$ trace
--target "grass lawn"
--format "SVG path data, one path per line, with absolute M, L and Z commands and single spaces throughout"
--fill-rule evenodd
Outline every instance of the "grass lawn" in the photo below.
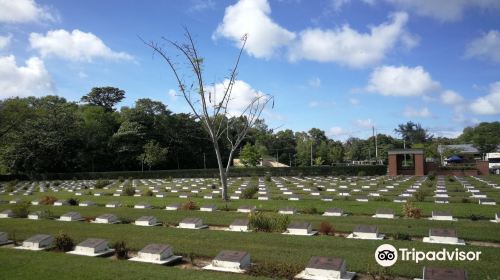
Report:
M 235 279 L 268 279 L 248 276 L 207 271 L 198 271 L 148 264 L 100 258 L 94 258 L 50 252 L 35 252 L 0 248 L 0 262 L 1 266 L 0 275 L 0 279 L 66 279 L 70 280 L 81 279 L 129 279 L 133 280 L 142 279 L 191 279 L 196 280 L 219 279 L 226 280 Z
M 90 237 L 103 238 L 112 242 L 124 240 L 130 248 L 137 250 L 150 243 L 166 243 L 172 245 L 175 252 L 187 256 L 192 254 L 200 256 L 213 257 L 220 251 L 225 249 L 246 251 L 250 253 L 254 262 L 260 263 L 264 262 L 297 266 L 305 266 L 311 256 L 337 256 L 346 259 L 348 271 L 365 272 L 377 267 L 373 255 L 376 248 L 383 243 L 393 244 L 397 248 L 412 248 L 425 251 L 446 249 L 453 250 L 457 248 L 467 251 L 482 251 L 480 262 L 425 262 L 417 263 L 400 261 L 390 268 L 387 273 L 401 276 L 412 277 L 421 276 L 421 272 L 424 265 L 429 265 L 445 267 L 461 267 L 467 270 L 471 279 L 481 280 L 500 276 L 500 270 L 498 263 L 500 256 L 500 249 L 472 246 L 459 246 L 437 245 L 406 241 L 392 241 L 388 240 L 380 241 L 353 240 L 337 237 L 318 236 L 314 237 L 286 236 L 270 233 L 240 233 L 220 231 L 200 230 L 186 230 L 163 227 L 141 227 L 127 224 L 113 225 L 92 224 L 81 222 L 61 222 L 49 220 L 34 221 L 26 219 L 0 219 L 0 231 L 6 231 L 18 240 L 22 240 L 35 234 L 42 233 L 57 235 L 62 230 L 78 242 Z M 19 263 L 8 265 L 8 271 L 12 271 L 12 266 L 19 267 Z M 108 260 L 101 260 L 104 266 Z M 9 255 L 10 251 L 0 256 Z M 3 257 L 0 263 L 4 266 Z M 77 264 L 81 269 L 81 261 Z M 13 256 L 19 253 L 13 252 Z M 128 268 L 125 268 L 125 275 Z
M 304 221 L 312 223 L 314 229 L 318 229 L 321 222 L 326 221 L 332 224 L 336 231 L 341 232 L 350 233 L 355 226 L 360 224 L 377 225 L 381 233 L 392 235 L 398 233 L 405 233 L 415 237 L 422 237 L 427 236 L 430 228 L 452 228 L 457 230 L 459 237 L 468 240 L 498 242 L 500 243 L 500 224 L 487 221 L 479 221 L 461 220 L 456 222 L 444 221 L 432 221 L 425 219 L 407 219 L 403 218 L 391 219 L 380 219 L 364 216 L 326 217 L 317 214 L 311 215 L 303 214 L 289 215 L 291 221 Z M 94 218 L 104 213 L 114 214 L 123 221 L 133 221 L 139 217 L 147 215 L 155 216 L 157 219 L 165 224 L 176 225 L 183 219 L 187 217 L 197 217 L 202 219 L 205 224 L 216 226 L 227 226 L 236 219 L 247 218 L 248 214 L 231 211 L 226 211 L 204 212 L 194 210 L 190 211 L 168 211 L 160 209 L 135 209 L 126 207 L 114 208 L 109 208 L 94 206 L 87 207 L 71 206 L 30 206 L 30 211 L 43 210 L 48 210 L 53 216 L 58 217 L 65 213 L 73 211 L 79 212 L 82 216 Z M 13 207 L 10 205 L 0 205 L 0 211 Z

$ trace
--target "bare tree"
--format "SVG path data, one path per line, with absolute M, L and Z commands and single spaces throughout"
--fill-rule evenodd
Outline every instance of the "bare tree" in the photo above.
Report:
M 177 53 L 177 57 L 185 62 L 185 68 L 175 60 L 171 58 L 165 49 L 157 42 L 141 40 L 166 62 L 175 76 L 180 92 L 191 109 L 196 119 L 201 121 L 213 145 L 217 160 L 223 199 L 228 201 L 227 186 L 227 180 L 234 153 L 248 133 L 249 129 L 253 127 L 258 120 L 266 106 L 273 101 L 273 96 L 259 93 L 251 97 L 243 109 L 236 113 L 231 103 L 233 90 L 238 72 L 237 71 L 247 39 L 247 34 L 241 38 L 241 47 L 235 62 L 228 75 L 222 84 L 222 89 L 219 93 L 215 84 L 207 85 L 204 78 L 204 61 L 198 52 L 190 32 L 186 28 L 185 33 L 185 43 L 179 43 L 163 38 Z M 220 147 L 223 142 L 228 142 L 229 156 L 224 165 Z

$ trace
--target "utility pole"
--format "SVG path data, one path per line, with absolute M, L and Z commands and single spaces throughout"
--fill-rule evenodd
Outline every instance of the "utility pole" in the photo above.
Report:
M 404 162 L 403 166 L 407 166 L 406 159 L 406 153 L 404 153 Z M 405 151 L 406 149 L 406 142 L 404 138 L 403 137 L 404 149 Z
M 206 168 L 206 153 L 203 153 L 204 168 L 205 170 Z
M 310 152 L 310 162 L 312 168 L 313 165 L 313 153 L 312 155 L 313 151 L 313 141 L 311 141 Z

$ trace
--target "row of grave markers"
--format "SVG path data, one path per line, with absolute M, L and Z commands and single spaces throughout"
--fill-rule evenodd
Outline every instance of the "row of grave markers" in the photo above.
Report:
M 319 279 L 342 280 L 350 280 L 357 276 L 355 272 L 347 271 L 347 264 L 344 259 L 337 257 L 312 256 L 304 269 L 294 278 L 315 280 Z M 244 273 L 251 267 L 251 258 L 249 253 L 243 251 L 223 250 L 207 265 L 202 269 L 226 272 L 240 273 Z M 165 244 L 149 244 L 139 251 L 136 257 L 128 259 L 132 261 L 150 263 L 163 265 L 175 262 L 182 259 L 182 256 L 175 255 L 172 246 Z M 93 257 L 106 256 L 114 253 L 114 249 L 110 248 L 107 240 L 96 238 L 89 238 L 76 245 L 74 250 L 67 252 L 69 254 Z M 448 268 L 424 267 L 422 279 L 418 278 L 414 280 L 467 280 L 467 273 L 464 269 Z M 45 234 L 38 234 L 23 241 L 21 246 L 13 247 L 16 249 L 38 251 L 49 249 L 53 247 L 54 240 L 53 236 Z M 5 232 L 0 232 L 0 247 L 14 242 L 8 239 L 8 234 Z

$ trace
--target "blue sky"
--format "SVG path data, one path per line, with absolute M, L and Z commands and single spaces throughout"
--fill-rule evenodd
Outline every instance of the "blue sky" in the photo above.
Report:
M 483 121 L 498 121 L 500 114 L 500 1 L 492 0 L 419 1 L 407 0 L 331 0 L 327 1 L 273 0 L 205 1 L 198 0 L 174 1 L 88 0 L 84 1 L 0 0 L 0 97 L 56 94 L 76 102 L 94 86 L 114 86 L 125 90 L 127 98 L 119 105 L 132 105 L 136 99 L 146 97 L 164 102 L 173 112 L 188 112 L 188 107 L 176 93 L 177 87 L 171 72 L 139 39 L 161 41 L 162 36 L 174 40 L 183 40 L 183 25 L 189 28 L 206 63 L 205 79 L 215 84 L 222 83 L 238 52 L 239 38 L 247 32 L 248 42 L 240 66 L 235 96 L 243 101 L 260 91 L 275 97 L 275 107 L 267 109 L 262 115 L 271 128 L 305 130 L 315 127 L 325 130 L 331 138 L 343 140 L 350 136 L 363 137 L 370 135 L 372 125 L 381 133 L 392 134 L 397 124 L 412 120 L 420 123 L 436 135 L 457 136 L 464 127 Z

